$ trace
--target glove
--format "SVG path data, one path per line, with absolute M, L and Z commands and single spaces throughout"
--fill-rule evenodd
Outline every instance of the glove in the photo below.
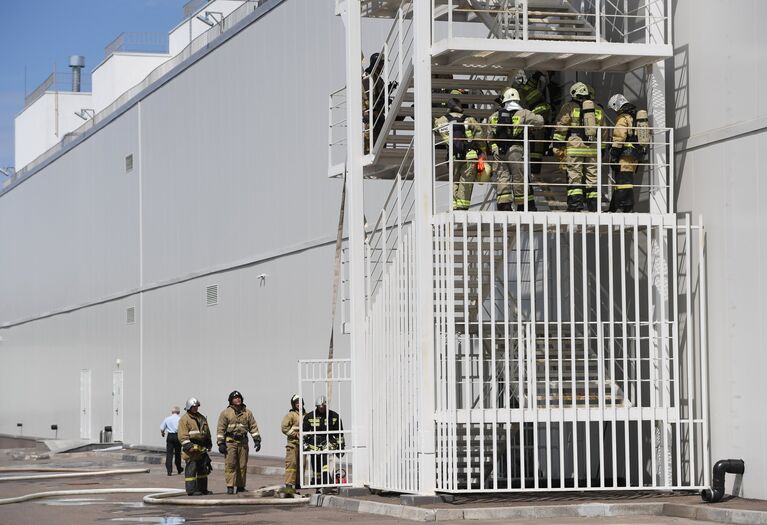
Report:
M 610 149 L 610 163 L 616 163 L 619 161 L 622 151 L 623 150 L 614 147 Z
M 226 455 L 227 451 L 227 446 L 225 442 L 222 442 L 218 444 L 218 450 L 222 455 Z
M 260 451 L 261 447 L 261 437 L 259 436 L 257 436 L 253 438 L 254 440 L 254 448 L 256 452 Z
M 491 146 L 491 153 L 494 155 L 498 155 L 499 153 L 499 148 L 497 144 L 496 143 L 492 143 Z
M 183 451 L 188 453 L 192 448 L 193 446 L 191 442 L 188 442 L 183 445 L 182 446 Z
M 565 150 L 564 148 L 556 147 L 556 145 L 553 149 L 553 153 L 557 158 L 562 159 L 565 155 Z

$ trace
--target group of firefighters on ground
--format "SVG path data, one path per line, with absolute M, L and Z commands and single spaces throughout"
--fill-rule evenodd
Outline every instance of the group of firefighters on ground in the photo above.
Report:
M 553 121 L 553 105 L 544 92 L 548 77 L 539 71 L 531 75 L 520 69 L 511 78 L 511 86 L 505 88 L 496 100 L 497 110 L 483 123 L 465 113 L 460 98 L 466 91 L 458 89 L 438 91 L 455 95 L 446 102 L 447 112 L 434 120 L 434 127 L 444 149 L 452 145 L 453 163 L 453 210 L 467 210 L 470 206 L 473 187 L 476 182 L 488 182 L 495 176 L 497 210 L 503 211 L 524 211 L 537 211 L 533 186 L 524 182 L 525 163 L 529 166 L 529 175 L 540 175 L 545 153 L 550 150 L 557 159 L 559 170 L 567 175 L 567 212 L 594 211 L 601 209 L 598 182 L 598 157 L 603 154 L 603 164 L 611 166 L 613 189 L 609 212 L 632 212 L 634 208 L 634 187 L 637 168 L 646 155 L 651 141 L 647 111 L 638 108 L 619 93 L 610 98 L 608 106 L 617 116 L 610 143 L 604 108 L 595 102 L 595 88 L 582 82 L 575 82 L 569 89 L 570 100 L 562 105 Z M 382 77 L 383 59 L 381 54 L 374 52 L 362 76 L 363 98 L 364 150 L 367 154 L 384 126 L 384 108 L 391 104 L 397 83 L 393 81 L 386 85 Z M 525 160 L 525 127 L 527 131 L 528 154 Z M 546 126 L 553 125 L 553 133 L 548 135 Z
M 303 451 L 307 451 L 312 474 L 311 484 L 329 484 L 333 479 L 329 470 L 330 456 L 343 456 L 345 444 L 341 418 L 335 411 L 328 409 L 326 396 L 319 396 L 315 402 L 315 410 L 306 414 L 299 395 L 293 395 L 290 402 L 291 408 L 282 420 L 281 429 L 287 438 L 285 458 L 285 493 L 291 495 L 301 486 L 298 471 L 300 447 L 300 428 L 304 433 Z M 200 401 L 192 396 L 186 402 L 184 415 L 178 418 L 176 407 L 161 427 L 162 436 L 168 430 L 168 475 L 172 475 L 171 446 L 180 445 L 182 458 L 185 462 L 184 474 L 186 493 L 191 496 L 212 494 L 208 489 L 207 478 L 213 467 L 208 453 L 213 447 L 212 435 L 206 417 L 199 412 Z M 216 430 L 216 440 L 218 451 L 225 456 L 224 474 L 228 494 L 246 492 L 246 482 L 250 435 L 257 453 L 261 447 L 261 438 L 257 424 L 252 412 L 244 404 L 242 394 L 236 390 L 228 395 L 228 405 L 219 415 Z M 176 465 L 181 473 L 180 462 L 176 459 Z M 173 421 L 173 414 L 179 419 Z
M 452 146 L 453 164 L 453 210 L 467 210 L 470 206 L 474 183 L 489 181 L 489 172 L 495 175 L 497 209 L 501 211 L 524 211 L 537 211 L 533 187 L 524 181 L 525 162 L 529 162 L 530 175 L 540 174 L 544 155 L 550 139 L 553 153 L 559 161 L 559 168 L 567 174 L 567 212 L 598 211 L 600 204 L 598 189 L 598 155 L 606 155 L 604 163 L 611 165 L 614 183 L 610 212 L 632 212 L 634 205 L 634 177 L 639 163 L 646 154 L 650 141 L 647 112 L 639 109 L 621 94 L 612 95 L 607 106 L 618 114 L 610 143 L 604 108 L 595 102 L 594 88 L 582 82 L 575 82 L 569 90 L 570 100 L 562 105 L 554 121 L 553 135 L 548 138 L 545 126 L 551 122 L 552 107 L 538 87 L 540 73 L 530 79 L 522 69 L 513 76 L 512 86 L 503 90 L 502 96 L 497 99 L 498 109 L 483 123 L 466 114 L 459 98 L 461 90 L 452 90 L 445 114 L 435 119 L 434 125 L 445 149 Z M 529 160 L 525 161 L 525 127 L 529 146 Z

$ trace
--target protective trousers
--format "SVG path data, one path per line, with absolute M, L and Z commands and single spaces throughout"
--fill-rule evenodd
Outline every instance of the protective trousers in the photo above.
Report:
M 544 154 L 547 147 L 546 142 L 546 128 L 536 129 L 531 127 L 528 132 L 529 133 L 530 149 L 530 173 L 537 175 L 541 173 Z
M 207 454 L 201 454 L 187 460 L 185 467 L 185 488 L 188 495 L 191 495 L 196 492 L 206 493 L 207 489 L 208 479 L 207 465 L 209 458 Z
M 166 469 L 168 474 L 172 474 L 174 460 L 176 468 L 179 473 L 182 471 L 181 460 L 181 445 L 178 439 L 177 433 L 168 433 L 166 440 Z
M 226 452 L 224 473 L 227 487 L 235 487 L 244 488 L 246 484 L 248 456 L 249 449 L 247 439 L 237 440 L 227 437 L 226 442 L 227 447 Z
M 580 211 L 584 209 L 584 205 L 587 206 L 589 211 L 597 211 L 598 202 L 597 181 L 597 157 L 593 156 L 589 157 L 566 155 L 564 159 L 565 169 L 567 173 L 568 181 L 567 197 L 568 211 Z
M 470 150 L 467 154 L 465 159 L 453 158 L 453 210 L 467 210 L 471 203 L 471 197 L 474 184 L 477 179 L 477 165 L 478 155 L 475 150 Z
M 331 480 L 328 463 L 329 457 L 327 451 L 323 451 L 320 453 L 311 455 L 311 461 L 310 461 L 312 469 L 313 484 L 318 485 L 323 484 L 325 485 L 330 484 Z
M 524 154 L 522 145 L 512 145 L 504 155 L 499 151 L 493 155 L 494 164 L 493 171 L 496 175 L 497 204 L 501 207 L 506 204 L 515 203 L 518 211 L 524 211 Z M 532 185 L 528 185 L 528 211 L 536 211 Z
M 298 476 L 298 472 L 299 460 L 298 462 L 299 447 L 297 442 L 289 442 L 285 448 L 285 484 L 293 486 L 295 488 L 299 488 L 300 476 Z
M 624 212 L 628 213 L 633 211 L 634 201 L 634 177 L 637 167 L 637 161 L 634 157 L 628 156 L 621 156 L 618 167 L 613 165 L 613 172 L 614 182 L 613 193 L 610 204 L 610 212 Z

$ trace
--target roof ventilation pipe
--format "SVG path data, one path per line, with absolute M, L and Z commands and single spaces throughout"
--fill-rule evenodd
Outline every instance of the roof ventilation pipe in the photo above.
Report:
M 85 57 L 80 55 L 71 55 L 69 61 L 69 66 L 72 70 L 72 92 L 81 92 L 81 71 L 85 65 Z
M 715 503 L 721 500 L 724 495 L 725 475 L 728 473 L 739 475 L 743 475 L 745 468 L 743 459 L 728 459 L 726 460 L 720 460 L 713 466 L 713 473 L 712 488 L 701 490 L 701 496 L 703 500 L 709 503 Z

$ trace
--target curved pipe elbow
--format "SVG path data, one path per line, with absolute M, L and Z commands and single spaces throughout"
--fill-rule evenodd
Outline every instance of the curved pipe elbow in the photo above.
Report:
M 719 501 L 723 498 L 724 494 L 725 477 L 727 473 L 734 474 L 743 474 L 745 470 L 744 460 L 740 459 L 728 459 L 724 460 L 720 460 L 714 465 L 713 469 L 712 484 L 711 488 L 705 489 L 701 491 L 701 496 L 704 501 L 708 503 L 715 503 Z

